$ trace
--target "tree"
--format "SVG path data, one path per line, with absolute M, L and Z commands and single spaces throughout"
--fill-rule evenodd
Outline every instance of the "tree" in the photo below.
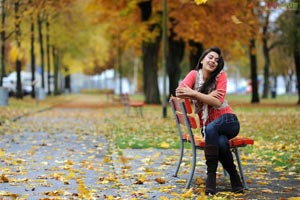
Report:
M 249 45 L 249 53 L 251 72 L 251 82 L 252 94 L 251 103 L 259 103 L 260 99 L 259 98 L 258 89 L 258 85 L 257 66 L 257 54 L 256 41 L 258 29 L 257 24 L 258 23 L 252 19 L 255 19 L 256 14 L 255 12 L 255 8 L 257 8 L 257 4 L 251 3 L 249 3 L 249 6 L 250 12 L 248 12 L 248 16 L 251 21 L 249 22 L 250 32 L 251 38 L 250 36 Z
M 16 65 L 17 78 L 16 91 L 16 98 L 21 99 L 23 98 L 22 84 L 21 79 L 21 70 L 22 66 L 21 57 L 21 21 L 20 17 L 21 13 L 20 8 L 20 1 L 18 0 L 16 0 L 14 4 L 14 8 L 15 26 L 15 35 L 16 45 L 18 52 L 15 63 Z
M 99 0 L 97 1 L 91 1 L 87 7 L 86 11 L 92 15 L 92 25 L 98 29 L 96 33 L 104 33 L 103 35 L 108 43 L 107 56 L 103 56 L 99 57 L 99 49 L 94 49 L 93 55 L 95 55 L 95 59 L 97 66 L 101 66 L 101 70 L 107 69 L 106 67 L 115 68 L 115 71 L 119 77 L 120 82 L 125 74 L 132 71 L 133 62 L 140 54 L 140 48 L 142 41 L 141 34 L 145 34 L 145 28 L 140 26 L 139 9 L 137 5 L 139 1 L 135 0 L 125 1 L 123 0 L 119 1 Z M 128 60 L 124 58 L 128 53 L 130 51 L 131 56 Z M 122 91 L 122 83 L 118 89 L 120 94 Z M 106 64 L 111 62 L 115 60 L 114 65 Z M 102 38 L 97 35 L 98 40 Z M 92 44 L 93 48 L 96 45 Z M 101 29 L 105 31 L 98 31 Z
M 170 97 L 171 95 L 175 96 L 175 91 L 178 86 L 178 82 L 180 77 L 180 62 L 183 60 L 184 56 L 185 44 L 183 39 L 181 38 L 177 38 L 176 34 L 174 32 L 173 27 L 175 22 L 171 19 L 171 23 L 170 32 L 168 39 L 168 45 L 169 53 L 167 57 L 167 70 L 169 78 L 169 93 Z
M 35 25 L 34 14 L 35 16 L 34 10 L 31 10 L 30 17 L 31 24 L 30 26 L 31 44 L 30 46 L 31 50 L 31 79 L 32 83 L 31 96 L 33 98 L 35 98 L 36 94 L 35 93 L 35 87 L 36 87 L 34 83 L 36 81 L 35 78 L 36 65 L 35 52 Z M 29 7 L 30 5 L 33 9 L 35 6 L 32 1 L 32 0 L 29 1 Z
M 297 85 L 298 95 L 300 94 L 299 84 L 300 82 L 300 49 L 299 45 L 300 41 L 300 32 L 299 25 L 300 27 L 299 10 L 299 3 L 296 3 L 297 7 L 293 10 L 287 10 L 281 14 L 278 18 L 276 22 L 277 22 L 279 30 L 277 34 L 278 39 L 280 42 L 280 48 L 285 51 L 287 57 L 290 57 L 292 54 L 293 63 L 295 68 L 296 74 Z M 298 100 L 298 105 L 300 102 L 300 96 L 299 96 Z M 289 73 L 294 70 L 290 69 L 288 70 L 290 71 L 286 73 Z
M 300 104 L 300 27 L 300 1 L 298 1 L 297 8 L 294 12 L 293 20 L 294 28 L 294 32 L 293 36 L 294 36 L 293 54 L 296 70 L 297 82 L 298 96 L 298 100 L 297 104 Z
M 5 65 L 5 52 L 6 36 L 6 4 L 5 0 L 2 0 L 1 5 L 2 5 L 1 8 L 1 70 L 0 83 L 0 87 L 2 87 L 3 83 L 3 78 L 6 74 Z
M 148 22 L 148 31 L 153 34 L 152 40 L 143 41 L 142 47 L 143 57 L 142 55 L 143 65 L 143 74 L 144 86 L 143 86 L 145 97 L 145 102 L 153 104 L 160 104 L 160 97 L 157 78 L 158 64 L 158 54 L 160 45 L 161 37 L 161 30 L 159 21 L 151 21 L 151 18 L 153 18 L 159 13 L 152 13 L 152 0 L 143 1 L 138 4 L 141 10 L 141 18 L 142 22 Z
M 260 11 L 263 14 L 260 14 L 262 23 L 260 24 L 262 31 L 261 30 L 262 47 L 264 59 L 264 68 L 263 72 L 264 78 L 263 91 L 262 98 L 268 98 L 270 83 L 269 78 L 270 80 L 270 71 L 271 61 L 270 54 L 271 50 L 275 48 L 279 43 L 280 45 L 280 41 L 278 41 L 274 38 L 274 34 L 276 30 L 275 24 L 270 21 L 270 16 L 271 12 L 270 9 L 260 8 L 259 7 Z M 272 87 L 274 88 L 274 84 Z
M 263 54 L 265 59 L 264 72 L 264 81 L 263 94 L 262 98 L 268 98 L 269 88 L 269 80 L 270 62 L 270 54 L 269 52 L 270 50 L 268 46 L 268 41 L 269 35 L 268 31 L 269 25 L 269 20 L 270 12 L 271 11 L 267 10 L 265 20 L 265 22 L 262 27 L 262 40 Z
M 45 2 L 44 0 L 42 1 L 40 1 L 39 10 L 38 8 L 37 15 L 37 22 L 38 34 L 40 53 L 41 71 L 41 88 L 45 89 L 45 78 L 44 74 L 45 70 L 45 57 L 44 46 L 43 29 L 43 25 L 45 21 L 45 17 L 44 13 L 45 7 L 44 9 Z
M 237 43 L 246 46 L 248 43 L 250 37 L 251 28 L 248 24 L 249 20 L 251 22 L 255 16 L 245 15 L 245 13 L 249 13 L 248 1 L 195 1 L 198 5 L 198 7 L 195 3 L 188 1 L 172 1 L 169 7 L 170 25 L 171 29 L 169 32 L 171 36 L 175 34 L 177 41 L 183 40 L 187 51 L 189 51 L 190 71 L 196 67 L 199 58 L 204 48 L 211 46 L 219 46 L 223 51 L 223 55 L 226 61 L 230 58 L 231 60 L 240 62 L 243 53 L 236 50 Z M 176 83 L 178 86 L 178 79 L 173 78 Z M 173 63 L 174 70 L 175 72 L 177 66 Z M 169 43 L 169 55 L 171 52 L 171 47 Z M 179 52 L 182 49 L 177 48 Z

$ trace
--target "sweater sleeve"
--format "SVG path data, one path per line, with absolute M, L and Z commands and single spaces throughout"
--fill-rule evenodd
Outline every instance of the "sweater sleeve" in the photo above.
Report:
M 179 85 L 179 87 L 181 87 L 185 85 L 186 85 L 191 88 L 193 89 L 196 79 L 196 70 L 191 70 L 193 71 L 190 71 Z
M 218 90 L 221 94 L 220 98 L 218 98 L 221 102 L 222 103 L 224 102 L 226 94 L 227 86 L 227 77 L 225 72 L 221 72 L 220 76 L 217 78 L 216 85 L 216 90 Z

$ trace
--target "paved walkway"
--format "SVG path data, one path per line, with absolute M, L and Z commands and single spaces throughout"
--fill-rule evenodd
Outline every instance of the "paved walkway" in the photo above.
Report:
M 104 104 L 99 104 L 97 100 L 85 97 L 58 107 L 24 117 L 14 123 L 2 125 L 5 132 L 1 137 L 0 150 L 0 199 L 12 199 L 17 196 L 21 199 L 141 199 L 183 199 L 184 195 L 188 199 L 201 199 L 201 193 L 204 187 L 203 182 L 205 169 L 202 151 L 198 153 L 199 160 L 192 187 L 194 188 L 193 194 L 184 188 L 189 168 L 189 157 L 186 156 L 178 178 L 172 176 L 178 154 L 178 150 L 136 149 L 130 149 L 122 150 L 116 149 L 112 142 L 106 140 L 101 128 L 103 122 L 102 113 Z M 281 178 L 282 174 L 271 171 L 265 166 L 261 166 L 254 161 L 245 167 L 245 172 L 248 177 L 249 189 L 241 196 L 235 196 L 229 193 L 230 185 L 227 177 L 223 176 L 221 168 L 218 175 L 218 189 L 225 199 L 275 199 L 285 199 L 299 195 L 299 189 L 300 181 L 299 176 L 285 174 L 285 179 Z M 262 172 L 256 174 L 257 170 Z

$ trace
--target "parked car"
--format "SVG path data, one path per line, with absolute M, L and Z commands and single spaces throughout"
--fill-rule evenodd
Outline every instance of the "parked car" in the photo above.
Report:
M 16 83 L 17 77 L 16 72 L 13 72 L 3 79 L 3 87 L 4 87 L 8 88 L 10 97 L 11 96 L 14 96 L 16 93 Z M 27 95 L 31 93 L 32 89 L 32 83 L 31 76 L 32 76 L 31 72 L 22 71 L 21 74 L 21 79 L 22 85 L 23 95 Z M 35 75 L 37 85 L 36 86 L 37 88 L 40 84 L 41 76 L 37 73 Z
M 3 80 L 3 87 L 8 89 L 9 95 L 9 96 L 13 96 L 15 95 L 15 91 L 16 87 L 15 88 L 14 80 L 13 80 L 9 77 L 4 77 Z

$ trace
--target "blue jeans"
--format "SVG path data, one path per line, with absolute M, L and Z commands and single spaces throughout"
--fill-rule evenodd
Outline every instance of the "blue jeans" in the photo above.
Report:
M 224 152 L 224 153 L 228 151 L 229 147 L 229 140 L 237 136 L 239 132 L 240 128 L 240 124 L 238 119 L 236 115 L 234 114 L 224 114 L 215 120 L 211 122 L 206 126 L 205 133 L 205 141 L 206 145 L 210 145 L 219 146 L 219 151 L 220 153 Z

